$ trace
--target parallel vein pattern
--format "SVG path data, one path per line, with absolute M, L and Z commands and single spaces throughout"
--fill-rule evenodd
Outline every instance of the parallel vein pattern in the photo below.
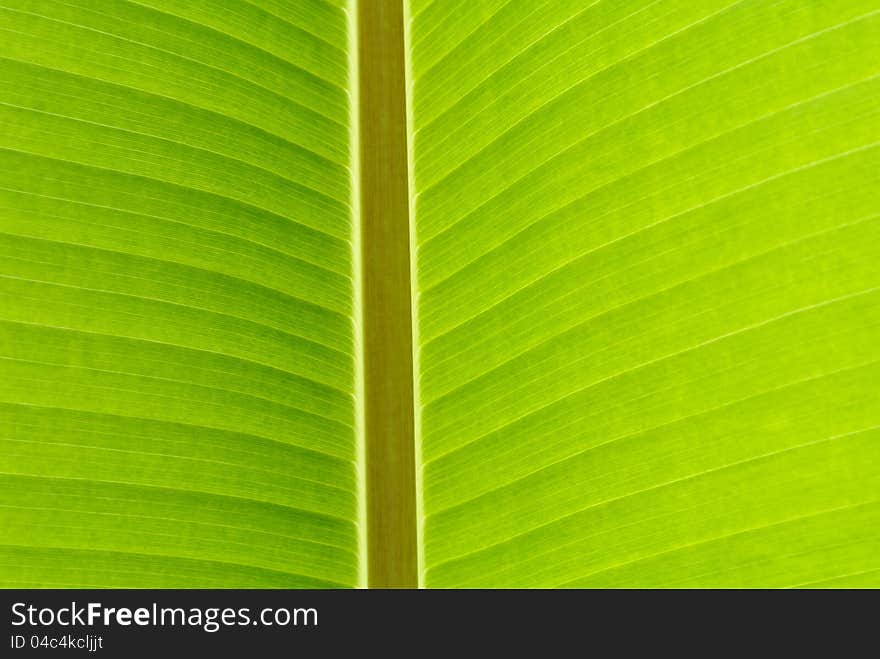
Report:
M 648 0 L 412 1 L 410 15 L 417 287 L 425 584 L 429 586 L 880 586 L 880 198 L 880 4 L 875 0 Z
M 0 501 L 0 586 L 241 587 L 351 586 L 358 579 L 357 553 L 349 126 L 348 21 L 342 2 L 323 0 L 0 0 Z

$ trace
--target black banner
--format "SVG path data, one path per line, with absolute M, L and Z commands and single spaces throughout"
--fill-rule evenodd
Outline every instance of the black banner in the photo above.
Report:
M 288 657 L 306 651 L 329 657 L 367 647 L 383 656 L 437 656 L 437 652 L 471 655 L 478 650 L 526 652 L 542 656 L 604 656 L 635 652 L 677 651 L 692 646 L 705 649 L 789 650 L 802 643 L 817 651 L 824 642 L 837 651 L 855 641 L 858 633 L 874 630 L 873 601 L 877 592 L 859 594 L 843 592 L 691 591 L 450 591 L 163 590 L 1 590 L 7 634 L 0 649 L 0 656 L 200 657 L 215 653 L 225 656 Z

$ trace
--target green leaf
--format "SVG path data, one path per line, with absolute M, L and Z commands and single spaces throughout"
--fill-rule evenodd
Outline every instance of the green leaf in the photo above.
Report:
M 105 0 L 99 3 L 34 0 L 4 0 L 0 5 L 0 402 L 0 583 L 6 586 L 271 587 L 354 586 L 359 580 L 354 371 L 348 17 L 339 4 L 320 1 Z
M 394 0 L 81 0 L 0 0 L 0 587 L 345 587 L 381 584 L 383 570 L 405 585 L 417 546 L 419 585 L 431 587 L 683 587 L 880 586 L 880 48 L 879 0 Z M 399 329 L 406 346 L 369 332 L 375 327 Z M 366 6 L 383 32 L 364 33 Z
M 424 583 L 428 586 L 724 586 L 877 585 L 880 568 L 880 408 L 876 394 L 880 375 L 880 206 L 880 5 L 875 1 L 750 0 L 599 2 L 435 2 L 412 3 L 411 45 L 414 226 L 417 239 Z

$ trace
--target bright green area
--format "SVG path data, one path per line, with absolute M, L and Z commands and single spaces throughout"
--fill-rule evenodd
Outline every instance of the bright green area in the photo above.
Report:
M 759 586 L 880 587 L 880 0 L 409 0 L 414 152 L 419 449 L 425 586 Z M 0 0 L 0 586 L 235 587 L 353 586 L 365 580 L 359 554 L 355 381 L 357 371 L 353 288 L 348 25 L 343 0 Z
M 0 5 L 0 559 L 0 586 L 279 587 L 354 585 L 358 577 L 354 422 L 347 19 L 340 2 L 321 0 L 109 0 L 94 2 L 49 0 L 1 0 Z
M 425 559 L 426 586 L 880 586 L 880 66 L 880 4 L 875 0 L 598 0 L 594 1 L 412 0 L 412 56 Z

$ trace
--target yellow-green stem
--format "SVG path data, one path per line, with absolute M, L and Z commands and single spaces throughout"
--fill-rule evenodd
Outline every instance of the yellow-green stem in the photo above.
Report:
M 406 91 L 404 58 L 403 7 L 400 0 L 359 0 L 358 9 L 360 184 L 364 376 L 367 552 L 368 586 L 375 588 L 405 588 L 418 586 L 414 434 L 413 371 L 407 146 Z

